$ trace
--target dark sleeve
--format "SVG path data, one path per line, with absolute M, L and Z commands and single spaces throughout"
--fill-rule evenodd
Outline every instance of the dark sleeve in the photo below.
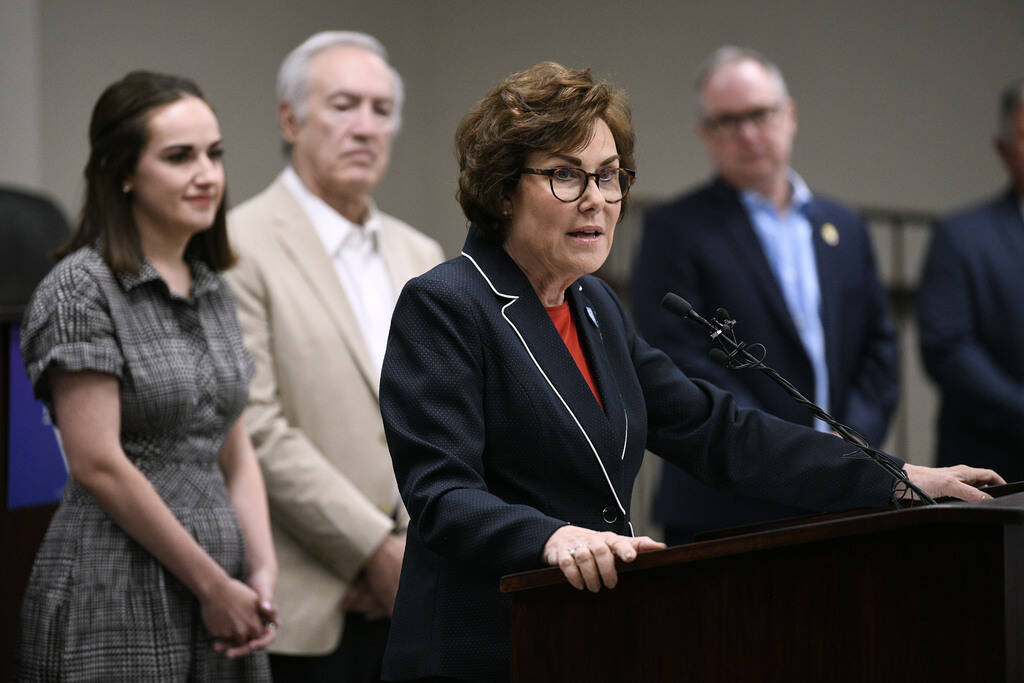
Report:
M 892 478 L 857 448 L 833 436 L 780 420 L 761 411 L 739 408 L 731 395 L 702 380 L 691 380 L 672 365 L 665 355 L 634 334 L 631 352 L 647 406 L 648 424 L 648 450 L 679 466 L 704 483 L 751 497 L 810 510 L 833 511 L 889 504 L 892 491 Z
M 706 315 L 708 303 L 704 294 L 695 251 L 687 246 L 683 240 L 683 229 L 677 225 L 673 212 L 663 210 L 647 213 L 644 218 L 643 238 L 633 273 L 634 312 L 637 328 L 651 345 L 662 350 L 684 372 L 706 378 L 717 386 L 727 390 L 743 405 L 756 405 L 757 401 L 749 393 L 743 382 L 728 370 L 710 360 L 708 353 L 711 346 L 701 329 L 664 310 L 661 306 L 661 300 L 667 292 L 673 292 L 684 298 L 699 312 Z
M 862 226 L 864 238 L 860 260 L 863 265 L 862 287 L 859 291 L 865 309 L 862 313 L 863 333 L 856 358 L 857 362 L 843 414 L 836 417 L 863 435 L 871 445 L 878 447 L 884 438 L 899 397 L 899 350 L 897 336 L 889 315 L 887 295 L 879 279 L 876 263 L 867 234 L 866 227 Z M 843 344 L 849 340 L 837 340 Z
M 961 252 L 953 236 L 952 226 L 941 224 L 935 228 L 918 295 L 918 318 L 921 349 L 925 368 L 946 395 L 955 396 L 959 404 L 974 404 L 994 417 L 999 415 L 1001 425 L 1016 434 L 1024 436 L 1024 386 L 1008 374 L 995 362 L 977 336 L 977 313 L 974 309 L 974 289 L 985 284 L 973 281 L 966 257 Z
M 44 279 L 33 294 L 23 318 L 20 341 L 22 357 L 36 396 L 45 403 L 52 413 L 52 396 L 47 374 L 51 369 L 72 372 L 89 370 L 112 374 L 120 379 L 124 362 L 106 299 L 98 282 L 88 270 L 66 261 L 57 265 Z
M 537 568 L 546 539 L 565 522 L 548 516 L 531 507 L 509 503 L 489 491 L 485 467 L 487 435 L 484 402 L 485 371 L 482 340 L 472 305 L 455 287 L 438 279 L 418 278 L 407 283 L 396 305 L 381 379 L 380 400 L 386 434 L 402 498 L 422 540 L 430 550 L 449 559 L 482 566 L 498 574 Z

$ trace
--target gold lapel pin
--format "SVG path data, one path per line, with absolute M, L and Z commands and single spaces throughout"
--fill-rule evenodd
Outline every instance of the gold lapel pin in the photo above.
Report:
M 824 242 L 833 248 L 839 244 L 840 238 L 838 229 L 831 222 L 827 222 L 821 226 L 821 236 Z

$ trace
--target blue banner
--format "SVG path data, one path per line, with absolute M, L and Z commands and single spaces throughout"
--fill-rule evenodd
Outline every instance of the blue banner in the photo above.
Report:
M 35 399 L 19 351 L 19 327 L 13 324 L 11 328 L 9 355 L 10 380 L 9 403 L 9 438 L 8 449 L 9 457 L 7 503 L 8 509 L 52 503 L 60 499 L 67 477 L 67 468 L 57 434 L 42 403 Z

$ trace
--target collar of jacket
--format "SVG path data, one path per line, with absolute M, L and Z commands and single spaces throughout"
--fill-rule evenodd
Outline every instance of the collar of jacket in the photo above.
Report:
M 473 261 L 487 280 L 492 290 L 501 297 L 512 298 L 536 296 L 535 291 L 524 273 L 500 245 L 495 245 L 484 237 L 475 226 L 471 226 L 463 248 L 462 253 Z M 537 303 L 541 304 L 538 297 Z
M 628 427 L 626 410 L 608 357 L 600 327 L 601 321 L 586 294 L 582 279 L 574 281 L 565 292 L 577 324 L 577 330 L 604 405 L 604 411 L 597 402 L 525 274 L 503 249 L 483 238 L 472 226 L 461 254 L 471 261 L 497 297 L 504 300 L 501 304 L 503 316 L 519 338 L 544 380 L 558 397 L 584 438 L 589 449 L 595 457 L 614 500 L 612 508 L 628 520 L 628 515 L 622 500 L 624 458 L 627 452 Z

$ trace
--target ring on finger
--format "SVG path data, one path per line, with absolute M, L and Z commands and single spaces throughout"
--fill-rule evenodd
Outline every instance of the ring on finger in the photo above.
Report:
M 580 546 L 573 546 L 568 550 L 568 554 L 573 558 L 575 559 L 576 553 L 579 547 Z

